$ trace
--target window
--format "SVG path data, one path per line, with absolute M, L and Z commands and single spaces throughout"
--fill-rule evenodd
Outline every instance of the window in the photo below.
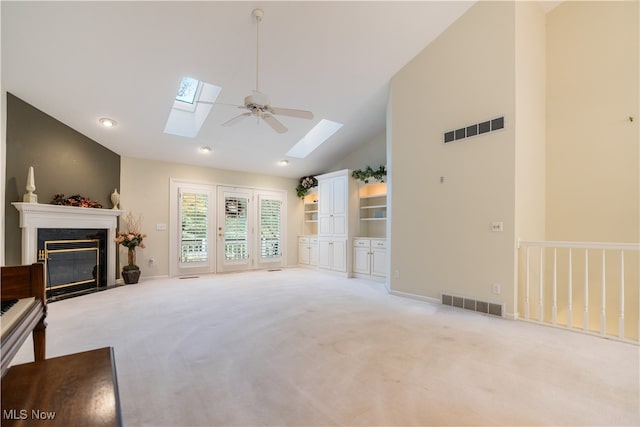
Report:
M 282 203 L 280 200 L 268 199 L 260 199 L 260 249 L 262 258 L 276 258 L 282 256 L 281 241 L 281 209 Z
M 248 256 L 248 224 L 247 209 L 248 199 L 241 197 L 229 197 L 225 199 L 225 234 L 224 232 L 225 243 L 224 252 L 226 260 L 235 261 L 245 260 Z
M 199 86 L 199 80 L 189 77 L 184 77 L 181 82 L 176 99 L 178 101 L 187 103 L 192 104 L 194 103 L 196 94 Z
M 181 263 L 199 263 L 208 261 L 209 253 L 209 238 L 208 234 L 209 214 L 209 198 L 207 193 L 197 193 L 186 192 L 181 193 L 180 202 L 181 225 L 180 258 Z

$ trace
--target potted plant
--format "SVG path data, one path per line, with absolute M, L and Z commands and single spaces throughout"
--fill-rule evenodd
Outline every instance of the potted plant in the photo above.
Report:
M 385 165 L 380 165 L 378 169 L 374 170 L 371 166 L 367 166 L 364 170 L 355 170 L 351 173 L 353 178 L 358 179 L 362 181 L 367 185 L 371 179 L 375 180 L 379 182 L 385 182 L 386 177 L 387 173 Z
M 144 248 L 145 246 L 142 240 L 147 236 L 141 232 L 141 226 L 142 218 L 140 217 L 135 218 L 130 211 L 123 219 L 126 226 L 126 231 L 119 231 L 115 240 L 117 244 L 120 244 L 128 248 L 128 264 L 124 266 L 121 274 L 126 284 L 134 284 L 138 282 L 141 273 L 140 269 L 136 264 L 136 247 Z
M 313 176 L 308 176 L 299 178 L 299 183 L 296 188 L 297 194 L 299 198 L 303 199 L 310 189 L 318 185 L 317 179 Z

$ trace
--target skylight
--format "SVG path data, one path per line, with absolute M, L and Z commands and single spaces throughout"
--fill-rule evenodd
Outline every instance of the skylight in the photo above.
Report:
M 164 132 L 170 134 L 192 138 L 196 137 L 199 131 L 207 117 L 222 88 L 190 77 L 184 77 L 181 82 L 165 127 Z
M 194 103 L 195 98 L 199 85 L 199 80 L 189 77 L 183 77 L 176 98 L 177 101 L 185 102 L 190 104 Z
M 343 126 L 343 124 L 324 119 L 323 119 L 315 126 L 295 145 L 287 152 L 287 156 L 298 158 L 304 158 L 307 156 L 323 143 Z

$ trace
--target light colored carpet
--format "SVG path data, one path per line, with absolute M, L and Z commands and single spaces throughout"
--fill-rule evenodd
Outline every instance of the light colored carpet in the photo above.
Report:
M 371 425 L 402 426 L 417 425 L 639 425 L 639 348 L 633 345 L 527 323 L 494 318 L 458 309 L 388 295 L 380 284 L 358 279 L 346 279 L 295 268 L 276 272 L 261 271 L 194 278 L 154 280 L 49 304 L 47 357 L 107 346 L 114 346 L 125 426 L 250 425 Z M 14 360 L 15 364 L 32 360 L 30 340 Z

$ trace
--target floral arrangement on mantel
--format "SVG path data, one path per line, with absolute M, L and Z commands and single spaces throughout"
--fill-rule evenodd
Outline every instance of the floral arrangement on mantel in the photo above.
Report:
M 299 178 L 299 183 L 296 188 L 297 194 L 299 198 L 304 198 L 307 193 L 308 193 L 309 189 L 316 187 L 318 183 L 317 179 L 313 176 L 307 176 Z
M 358 179 L 362 181 L 366 184 L 368 184 L 370 179 L 378 180 L 376 181 L 380 182 L 384 182 L 386 178 L 387 173 L 385 165 L 380 165 L 378 169 L 374 170 L 371 166 L 367 166 L 364 170 L 355 170 L 352 172 L 352 176 L 354 179 Z
M 55 205 L 72 206 L 86 208 L 102 208 L 102 206 L 99 202 L 95 201 L 91 201 L 89 197 L 84 197 L 78 194 L 65 198 L 64 194 L 58 193 L 55 194 L 51 204 Z
M 136 247 L 145 248 L 143 240 L 147 235 L 141 232 L 142 216 L 134 217 L 132 213 L 130 211 L 122 218 L 126 226 L 126 231 L 119 231 L 115 239 L 115 242 L 128 248 L 128 264 L 122 270 L 139 270 L 139 268 L 136 264 Z

